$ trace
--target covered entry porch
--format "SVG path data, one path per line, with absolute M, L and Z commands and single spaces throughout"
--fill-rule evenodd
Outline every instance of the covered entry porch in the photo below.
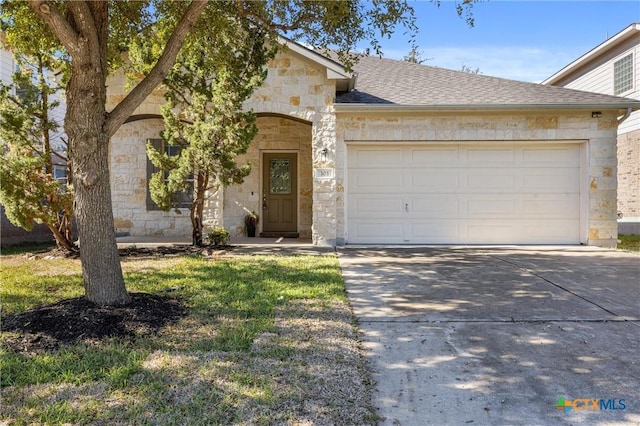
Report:
M 310 239 L 312 235 L 313 211 L 312 124 L 305 120 L 279 114 L 260 113 L 257 119 L 258 132 L 246 154 L 238 159 L 238 164 L 248 163 L 251 167 L 251 171 L 242 184 L 221 188 L 210 201 L 210 212 L 212 216 L 208 221 L 225 227 L 233 237 L 246 237 L 245 220 L 246 215 L 253 212 L 259 217 L 256 235 L 272 239 L 283 238 L 293 238 Z

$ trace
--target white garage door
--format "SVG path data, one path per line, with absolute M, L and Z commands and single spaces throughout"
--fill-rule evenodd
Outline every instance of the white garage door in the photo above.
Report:
M 347 200 L 347 243 L 426 244 L 579 244 L 580 214 L 580 147 L 576 144 L 537 144 L 497 146 L 477 143 L 452 145 L 352 145 L 348 147 Z

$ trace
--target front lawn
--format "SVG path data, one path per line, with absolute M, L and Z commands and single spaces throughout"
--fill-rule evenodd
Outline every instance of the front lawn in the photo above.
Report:
M 2 404 L 0 424 L 372 424 L 376 418 L 371 403 L 371 387 L 345 293 L 336 255 L 203 257 L 191 255 L 122 260 L 129 292 L 143 292 L 179 300 L 187 315 L 156 332 L 127 337 L 92 339 L 46 351 L 15 350 L 5 343 L 20 336 L 3 330 L 0 357 Z M 15 255 L 0 257 L 0 274 L 3 318 L 35 307 L 83 295 L 79 260 Z
M 618 249 L 633 251 L 640 251 L 640 235 L 635 235 L 619 235 L 618 238 L 620 242 L 617 246 Z

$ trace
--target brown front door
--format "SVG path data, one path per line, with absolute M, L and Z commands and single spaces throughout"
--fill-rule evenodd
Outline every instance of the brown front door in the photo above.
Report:
M 267 236 L 292 234 L 297 232 L 297 153 L 263 153 L 263 160 L 263 233 Z

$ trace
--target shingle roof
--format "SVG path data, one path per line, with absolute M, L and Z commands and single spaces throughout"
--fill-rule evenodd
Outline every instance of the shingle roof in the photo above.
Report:
M 336 98 L 336 104 L 376 104 L 426 106 L 453 106 L 457 105 L 476 106 L 537 106 L 598 105 L 619 108 L 621 104 L 634 104 L 634 109 L 640 108 L 640 102 L 625 98 L 499 78 L 388 59 L 362 55 L 353 70 L 358 74 L 355 89 L 349 92 L 339 94 Z

